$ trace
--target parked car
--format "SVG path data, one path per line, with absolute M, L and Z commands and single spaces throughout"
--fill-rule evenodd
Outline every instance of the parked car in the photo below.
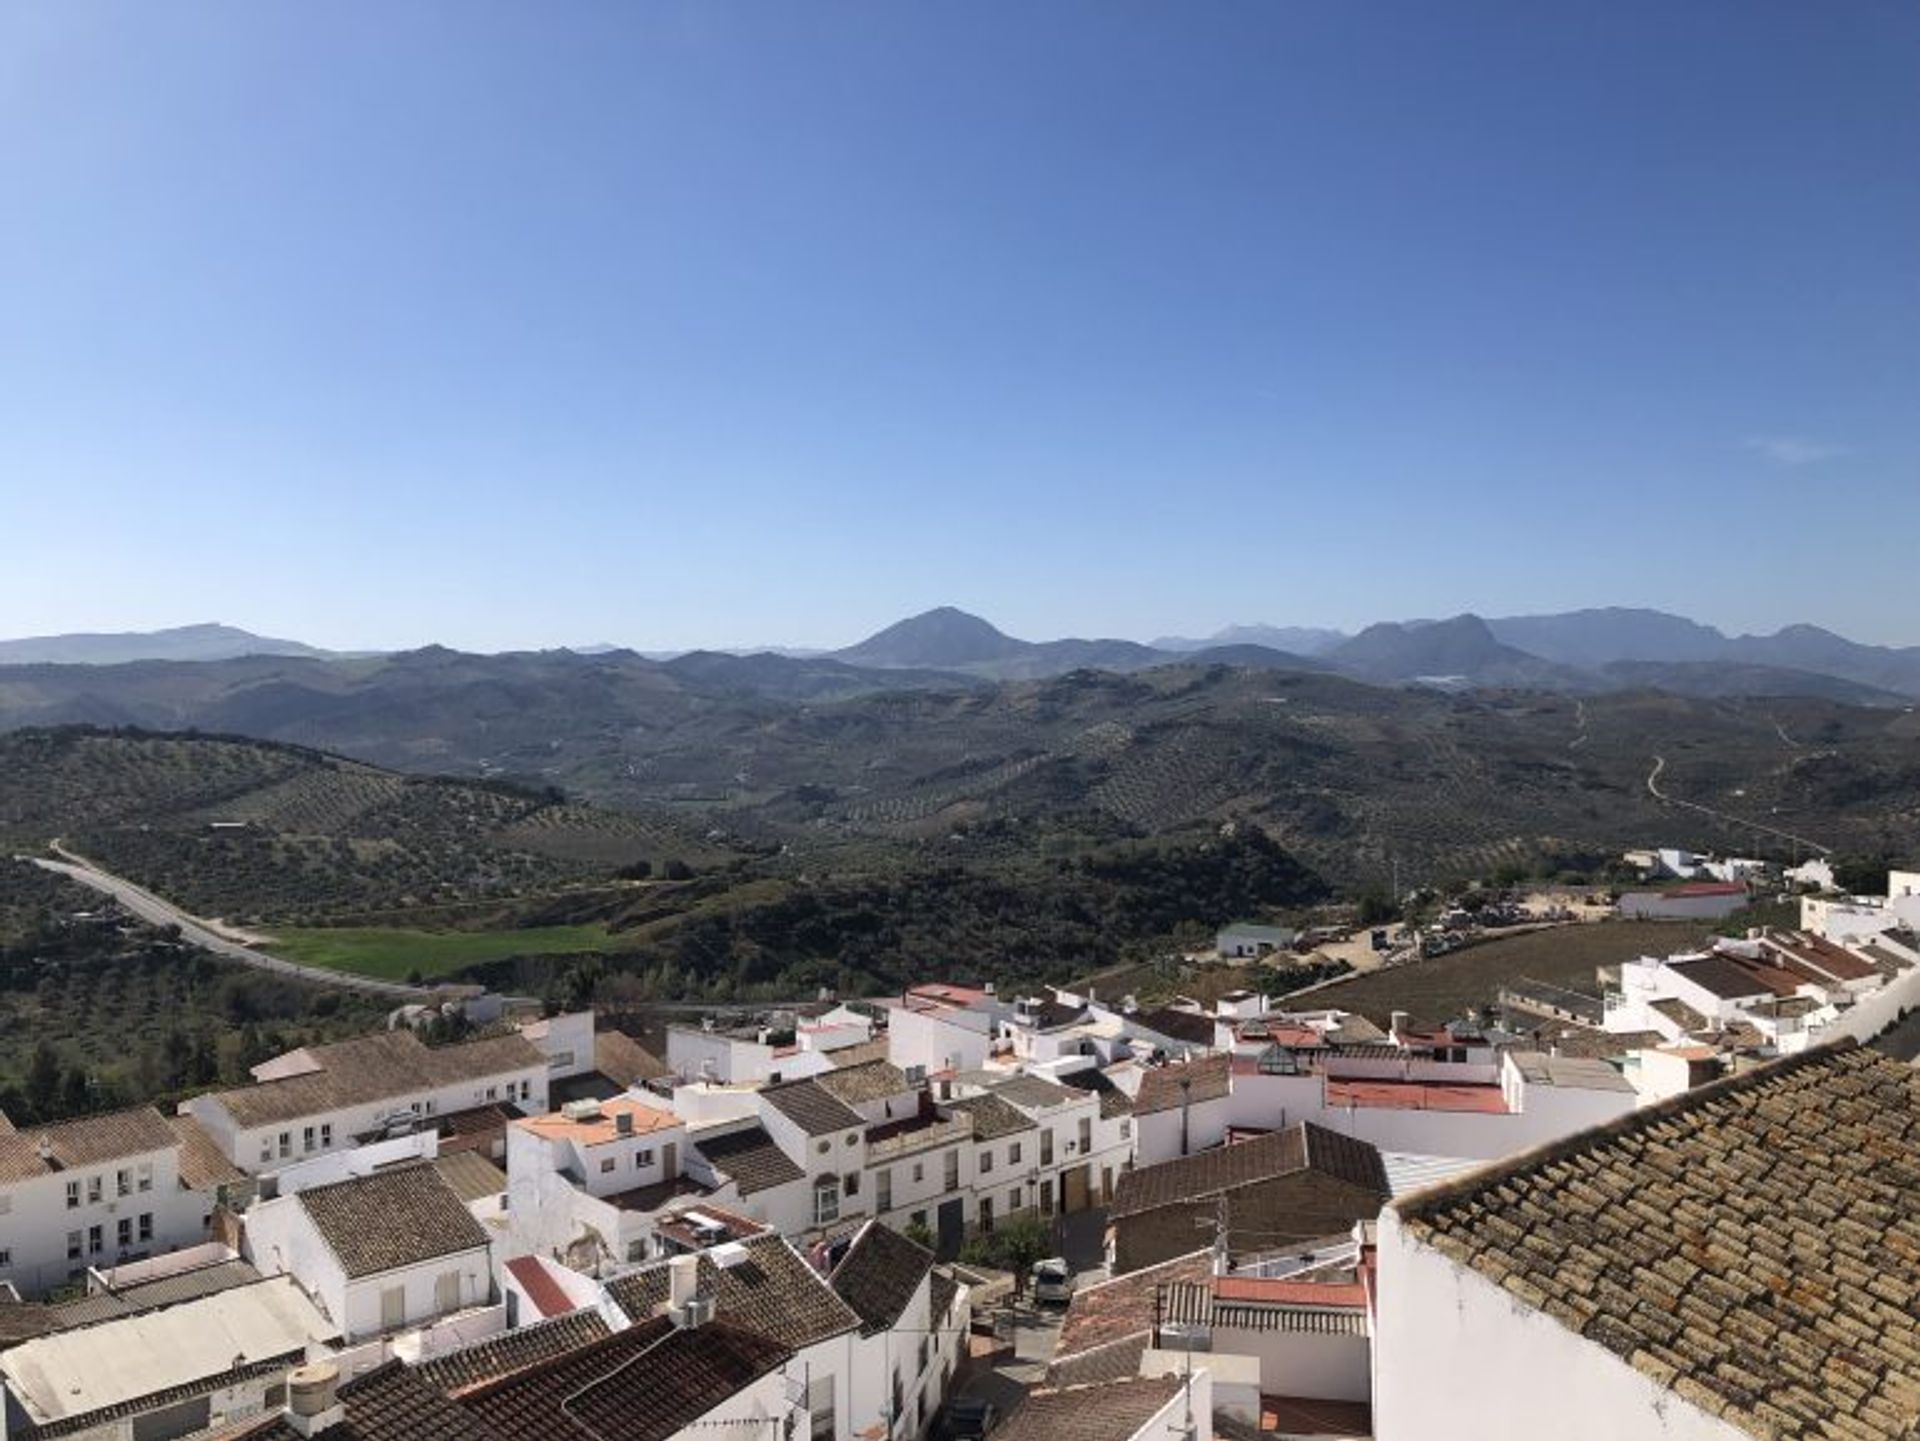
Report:
M 1035 1303 L 1054 1303 L 1065 1305 L 1070 1302 L 1075 1288 L 1074 1274 L 1065 1259 L 1056 1257 L 1041 1260 L 1033 1266 L 1032 1292 Z
M 991 1403 L 981 1398 L 962 1396 L 948 1401 L 937 1416 L 933 1432 L 934 1441 L 983 1441 L 999 1423 L 999 1412 Z

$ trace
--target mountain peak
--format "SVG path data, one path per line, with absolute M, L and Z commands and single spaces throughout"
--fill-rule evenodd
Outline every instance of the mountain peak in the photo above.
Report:
M 942 606 L 900 621 L 835 654 L 835 658 L 849 663 L 888 667 L 914 667 L 935 669 L 1008 659 L 1026 652 L 1029 644 L 1009 637 L 984 619 L 951 606 Z

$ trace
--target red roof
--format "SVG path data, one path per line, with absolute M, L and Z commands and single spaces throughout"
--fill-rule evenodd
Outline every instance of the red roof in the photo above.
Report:
M 548 1271 L 540 1257 L 529 1255 L 510 1259 L 504 1265 L 543 1319 L 568 1314 L 577 1308 Z
M 1329 1080 L 1325 1084 L 1325 1100 L 1328 1105 L 1397 1109 L 1505 1114 L 1509 1109 L 1501 1089 L 1493 1085 L 1454 1084 L 1408 1081 L 1356 1079 Z
M 1262 1394 L 1260 1431 L 1290 1436 L 1301 1435 L 1364 1438 L 1374 1435 L 1370 1407 L 1367 1403 Z
M 1214 1293 L 1218 1299 L 1280 1304 L 1365 1309 L 1365 1287 L 1359 1282 L 1332 1282 L 1295 1278 L 1271 1278 L 1228 1275 L 1215 1278 L 1213 1282 Z

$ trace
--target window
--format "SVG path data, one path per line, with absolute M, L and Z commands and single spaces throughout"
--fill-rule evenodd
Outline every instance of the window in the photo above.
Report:
M 10 1268 L 12 1264 L 12 1253 L 10 1249 L 6 1248 L 0 1248 L 0 1272 Z
M 636 1168 L 651 1167 L 655 1162 L 655 1151 L 649 1148 L 643 1148 L 636 1151 L 634 1158 Z
M 99 1204 L 103 1198 L 103 1177 L 99 1176 L 87 1177 L 87 1199 L 89 1204 Z
M 285 1159 L 291 1156 L 291 1132 L 283 1132 L 278 1134 L 277 1143 L 277 1153 L 279 1158 Z
M 924 1163 L 916 1161 L 912 1166 L 912 1179 L 915 1184 L 923 1183 L 924 1178 Z
M 1040 1165 L 1048 1166 L 1054 1163 L 1054 1132 L 1050 1129 L 1042 1129 L 1040 1136 Z
M 81 1182 L 76 1179 L 66 1182 L 66 1205 L 69 1210 L 79 1208 L 81 1195 Z
M 824 1176 L 816 1182 L 814 1192 L 814 1220 L 816 1225 L 825 1225 L 837 1221 L 839 1213 L 839 1188 L 838 1177 Z
M 859 1140 L 859 1133 L 848 1133 L 844 1139 L 844 1144 L 848 1147 L 853 1147 L 857 1145 Z
M 1018 1141 L 1009 1143 L 1008 1154 L 1008 1165 L 1013 1166 L 1020 1164 L 1022 1157 L 1022 1146 Z
M 1022 1203 L 1022 1187 L 1016 1186 L 1009 1191 L 1009 1214 L 1020 1211 Z
M 830 1152 L 831 1146 L 830 1140 L 822 1139 L 817 1144 L 817 1152 L 822 1155 L 826 1155 Z
M 322 1148 L 331 1147 L 333 1138 L 333 1128 L 331 1123 L 322 1123 L 320 1127 L 320 1139 Z
M 1129 1139 L 1131 1134 L 1131 1123 L 1130 1118 L 1122 1117 L 1119 1123 L 1119 1134 L 1122 1140 Z
M 856 1172 L 846 1174 L 843 1184 L 844 1194 L 850 1197 L 857 1196 L 859 1192 L 860 1174 Z
M 979 1169 L 981 1173 L 990 1172 L 993 1168 L 993 1153 L 991 1149 L 985 1149 L 980 1152 Z
M 1082 1117 L 1078 1123 L 1078 1146 L 1080 1151 L 1083 1155 L 1091 1149 L 1092 1123 L 1090 1118 Z
M 302 1144 L 303 1153 L 311 1153 L 316 1147 L 316 1128 L 312 1126 L 303 1127 Z
M 928 1224 L 928 1213 L 924 1210 L 915 1210 L 910 1217 L 910 1225 L 915 1227 L 926 1228 Z
M 461 1302 L 461 1274 L 457 1269 L 440 1274 L 435 1280 L 435 1309 L 444 1314 L 458 1309 Z
M 1051 1179 L 1043 1179 L 1039 1184 L 1039 1202 L 1041 1211 L 1045 1215 L 1052 1215 L 1054 1210 L 1054 1186 Z
M 104 1249 L 104 1237 L 102 1224 L 94 1224 L 88 1228 L 87 1237 L 87 1247 L 89 1254 L 100 1254 Z
M 558 1070 L 573 1066 L 575 1062 L 575 1054 L 572 1050 L 557 1051 L 548 1062 L 551 1070 Z
M 520 1097 L 522 1101 L 528 1101 L 531 1097 L 531 1082 L 527 1080 L 520 1081 Z
M 121 1197 L 132 1195 L 133 1176 L 131 1170 L 122 1168 L 116 1172 L 116 1194 Z
M 80 1259 L 83 1253 L 83 1236 L 81 1231 L 75 1230 L 67 1233 L 67 1253 L 68 1259 Z
M 150 1242 L 154 1235 L 154 1217 L 152 1213 L 141 1213 L 138 1219 L 138 1239 L 142 1242 Z
M 141 1163 L 137 1169 L 137 1190 L 143 1193 L 150 1192 L 153 1187 L 153 1168 L 152 1163 Z
M 924 1336 L 918 1341 L 917 1356 L 917 1366 L 916 1375 L 924 1374 L 927 1368 L 928 1360 L 928 1342 Z
M 274 1158 L 273 1144 L 270 1138 L 263 1140 L 260 1150 L 260 1162 L 269 1164 Z
M 401 1327 L 406 1320 L 405 1291 L 403 1286 L 383 1289 L 381 1293 L 381 1323 L 383 1329 L 392 1330 Z
M 959 1189 L 959 1151 L 951 1150 L 944 1155 L 944 1187 L 949 1192 Z
M 132 1245 L 133 1231 L 133 1223 L 131 1217 L 123 1217 L 117 1222 L 116 1241 L 117 1247 L 123 1250 Z
M 893 1204 L 891 1170 L 883 1168 L 876 1173 L 875 1209 L 877 1213 L 883 1213 L 891 1209 Z
M 991 1233 L 993 1226 L 993 1209 L 991 1199 L 983 1197 L 979 1204 L 979 1229 L 984 1233 Z
M 600 1160 L 599 1170 L 603 1174 L 607 1174 L 614 1171 L 616 1164 L 617 1158 L 611 1157 Z
M 498 1085 L 494 1086 L 489 1086 L 485 1088 L 484 1099 L 490 1102 L 498 1099 Z
M 831 1375 L 809 1380 L 806 1396 L 807 1409 L 810 1415 L 810 1441 L 834 1441 L 836 1433 L 836 1420 L 834 1398 L 834 1381 Z

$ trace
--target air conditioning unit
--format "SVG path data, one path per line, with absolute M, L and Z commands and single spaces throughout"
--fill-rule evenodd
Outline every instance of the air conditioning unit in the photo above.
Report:
M 600 1101 L 593 1099 L 582 1099 L 566 1103 L 562 1108 L 562 1114 L 569 1121 L 578 1123 L 600 1119 L 602 1113 Z

